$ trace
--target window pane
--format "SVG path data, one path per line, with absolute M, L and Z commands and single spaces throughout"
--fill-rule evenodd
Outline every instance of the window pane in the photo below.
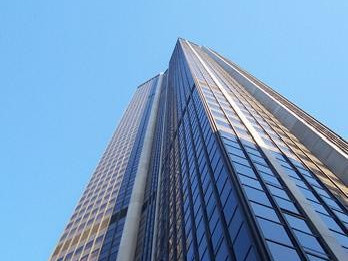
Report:
M 299 241 L 304 248 L 308 250 L 313 250 L 317 253 L 320 253 L 325 254 L 325 252 L 321 247 L 318 242 L 316 238 L 307 234 L 298 231 L 294 231 Z
M 270 251 L 275 261 L 282 261 L 289 260 L 294 261 L 298 261 L 302 260 L 300 258 L 294 249 L 283 246 L 269 241 L 267 241 Z
M 243 175 L 249 176 L 255 178 L 256 178 L 254 171 L 249 167 L 246 166 L 241 164 L 235 163 L 233 165 L 238 173 L 245 174 Z
M 295 213 L 299 214 L 298 210 L 297 209 L 293 203 L 289 201 L 285 200 L 275 196 L 274 198 L 278 204 L 281 208 L 289 211 Z
M 272 220 L 276 222 L 280 222 L 274 210 L 268 207 L 252 202 L 251 201 L 251 206 L 256 216 L 262 217 L 266 219 Z
M 263 219 L 259 218 L 258 218 L 257 219 L 260 225 L 262 231 L 265 237 L 265 238 L 291 246 L 292 246 L 292 244 L 283 226 L 279 224 Z
M 312 234 L 310 230 L 305 221 L 296 217 L 286 214 L 285 215 L 286 219 L 289 223 L 291 227 L 308 233 Z
M 265 193 L 259 190 L 254 189 L 249 187 L 243 186 L 244 189 L 247 195 L 248 199 L 262 204 L 264 205 L 271 206 L 271 204 L 267 197 Z
M 238 175 L 240 180 L 242 184 L 246 185 L 262 190 L 261 184 L 256 180 L 245 176 L 243 175 Z

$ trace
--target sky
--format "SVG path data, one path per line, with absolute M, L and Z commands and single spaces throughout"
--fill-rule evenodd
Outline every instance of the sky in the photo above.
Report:
M 162 0 L 146 1 L 86 0 L 32 1 L 2 0 L 0 6 L 0 173 L 1 180 L 0 199 L 0 241 L 1 259 L 7 261 L 18 260 L 35 261 L 48 259 L 116 126 L 136 87 L 159 72 L 165 71 L 177 38 L 181 37 L 212 48 L 233 61 L 266 83 L 345 138 L 348 138 L 347 108 L 348 94 L 348 2 L 320 0 L 264 1 L 218 1 Z

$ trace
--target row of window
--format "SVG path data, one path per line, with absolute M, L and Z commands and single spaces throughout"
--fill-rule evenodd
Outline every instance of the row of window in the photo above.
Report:
M 261 185 L 260 180 L 256 175 L 234 135 L 227 135 L 231 139 L 225 140 L 227 144 L 227 150 L 231 156 L 231 161 L 237 173 L 248 198 L 251 202 L 258 203 L 251 206 L 258 207 L 259 213 L 261 208 L 269 210 L 266 213 L 271 214 L 272 219 L 270 220 L 264 217 L 256 218 L 266 239 L 291 248 L 296 259 L 300 261 L 300 257 L 293 248 L 294 246 L 289 237 L 287 230 L 276 216 L 276 212 L 273 211 L 274 205 L 270 203 L 269 198 Z M 267 185 L 268 191 L 279 206 L 287 211 L 299 214 L 297 209 L 286 193 L 284 192 L 284 188 L 280 186 L 279 180 L 275 177 L 272 171 L 267 165 L 266 161 L 262 157 L 258 150 L 251 141 L 251 138 L 240 141 L 245 144 L 244 150 L 254 158 L 253 165 L 256 169 L 262 180 L 271 181 Z M 233 128 L 238 134 L 239 138 L 248 137 L 248 132 L 231 109 L 223 95 L 219 94 L 219 90 L 215 89 L 214 94 L 207 88 L 203 88 L 203 92 L 207 98 L 209 105 L 214 105 L 213 110 L 213 115 L 217 116 L 216 122 L 220 129 L 228 129 L 232 130 L 230 126 L 231 121 L 227 121 L 224 113 L 227 114 L 229 119 L 233 119 Z M 325 258 L 327 256 L 314 237 L 310 237 L 313 239 L 312 248 L 317 248 L 315 254 L 323 254 Z M 273 230 L 279 233 L 269 234 L 268 232 Z M 220 108 L 224 108 L 222 113 Z M 245 147 L 249 148 L 246 151 Z M 226 112 L 225 108 L 227 108 L 227 113 Z
M 326 210 L 325 213 L 318 211 L 323 220 L 329 227 L 337 238 L 345 248 L 348 244 L 348 239 L 345 235 L 347 232 L 346 228 L 347 224 L 343 224 L 347 218 L 346 211 L 343 207 L 338 205 L 337 201 L 323 185 L 318 182 L 318 178 L 300 163 L 295 155 L 277 133 L 270 129 L 275 126 L 274 122 L 273 124 L 266 123 L 267 118 L 270 121 L 271 117 L 255 117 L 258 113 L 258 111 L 251 108 L 250 104 L 245 101 L 239 105 L 246 109 L 244 111 L 254 127 L 263 136 L 264 142 L 273 149 L 277 159 L 285 171 L 305 195 L 311 194 L 310 202 L 315 198 L 316 203 L 311 204 L 317 209 L 319 204 L 321 209 L 323 206 Z M 341 224 L 340 229 L 331 229 L 330 225 L 337 222 Z M 230 94 L 233 95 L 238 96 L 236 91 Z M 237 99 L 244 99 L 240 97 Z M 335 227 L 338 227 L 337 223 Z M 339 215 L 336 214 L 338 211 Z
M 257 254 L 252 246 L 252 242 L 242 209 L 238 205 L 238 201 L 228 173 L 225 168 L 213 133 L 201 100 L 196 89 L 192 89 L 192 85 L 187 84 L 191 81 L 183 82 L 179 79 L 186 79 L 180 74 L 185 73 L 187 65 L 178 56 L 171 61 L 177 63 L 176 68 L 172 75 L 176 74 L 175 85 L 175 94 L 174 98 L 177 109 L 179 122 L 173 124 L 178 125 L 177 139 L 171 140 L 175 145 L 177 141 L 177 146 L 173 145 L 166 162 L 166 167 L 163 173 L 168 175 L 168 182 L 164 186 L 169 188 L 168 197 L 170 199 L 167 210 L 169 223 L 170 221 L 168 240 L 171 244 L 168 252 L 169 260 L 177 260 L 184 256 L 188 261 L 197 258 L 201 260 L 209 260 L 213 258 L 217 260 L 233 259 L 242 260 L 246 259 L 256 260 Z M 184 225 L 184 234 L 179 228 Z M 181 244 L 184 239 L 186 244 Z

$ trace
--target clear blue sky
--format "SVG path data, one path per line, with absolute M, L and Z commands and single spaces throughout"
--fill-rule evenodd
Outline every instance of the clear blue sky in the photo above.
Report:
M 348 91 L 348 4 L 347 0 L 335 1 L 320 0 L 294 1 L 203 1 L 176 0 L 172 1 L 91 1 L 85 0 L 33 1 L 1 0 L 0 5 L 0 148 L 1 178 L 0 201 L 1 260 L 16 260 L 36 261 L 48 258 L 88 180 L 136 86 L 166 68 L 177 37 L 181 36 L 197 43 L 211 47 L 234 61 L 265 82 L 346 138 L 348 137 L 347 109 Z

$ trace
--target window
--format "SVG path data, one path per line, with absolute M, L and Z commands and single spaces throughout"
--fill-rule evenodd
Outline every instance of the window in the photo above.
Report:
M 241 227 L 243 224 L 243 219 L 240 212 L 238 208 L 237 207 L 233 214 L 233 217 L 230 222 L 228 228 L 230 235 L 232 242 L 236 236 L 241 228 Z M 227 222 L 229 221 L 227 218 Z
M 268 188 L 270 191 L 272 195 L 280 197 L 285 199 L 289 199 L 288 195 L 287 194 L 284 190 L 285 189 L 280 189 L 273 186 L 269 185 Z
M 220 245 L 218 251 L 217 249 L 216 258 L 214 259 L 223 261 L 226 260 L 228 257 L 228 253 L 224 240 Z
M 271 184 L 276 185 L 280 187 L 281 187 L 281 185 L 276 177 L 268 175 L 268 174 L 261 172 L 260 171 L 260 175 L 265 182 Z
M 231 219 L 233 216 L 234 218 L 235 213 L 237 210 L 237 205 L 234 199 L 233 194 L 234 193 L 230 193 L 229 197 L 227 199 L 225 204 L 223 208 L 223 210 L 227 224 Z
M 250 178 L 246 176 L 240 174 L 238 175 L 240 180 L 242 184 L 258 189 L 262 190 L 261 184 L 256 180 L 252 178 Z
M 326 256 L 325 252 L 319 244 L 319 243 L 316 238 L 310 235 L 297 231 L 295 231 L 295 234 L 299 241 L 306 250 L 313 251 L 317 254 L 320 253 L 325 255 L 323 256 Z
M 251 201 L 251 206 L 256 216 L 258 216 L 267 219 L 277 222 L 280 222 L 277 216 L 275 211 L 272 209 L 268 207 L 252 202 Z
M 253 170 L 249 167 L 238 163 L 234 163 L 233 165 L 236 171 L 241 174 L 251 177 L 256 179 L 256 176 Z
M 292 244 L 283 226 L 277 223 L 260 218 L 257 218 L 258 222 L 265 237 L 266 238 L 271 240 L 277 242 L 287 245 L 292 246 Z
M 270 168 L 264 166 L 260 164 L 255 164 L 256 168 L 260 171 L 261 171 L 270 175 L 274 175 L 273 174 Z
M 253 201 L 267 206 L 271 206 L 271 204 L 266 195 L 263 191 L 262 191 L 245 186 L 243 186 L 244 189 L 247 195 L 248 199 Z
M 275 200 L 281 208 L 291 212 L 299 214 L 298 210 L 297 209 L 293 203 L 289 201 L 275 196 L 274 198 Z
M 295 261 L 299 261 L 301 260 L 300 258 L 294 249 L 280 245 L 270 241 L 266 241 L 274 260 L 278 261 L 287 260 Z
M 311 232 L 305 221 L 299 218 L 295 217 L 291 215 L 285 214 L 285 217 L 288 222 L 292 228 L 309 233 L 311 234 Z
M 244 158 L 242 158 L 238 156 L 236 156 L 232 154 L 230 154 L 230 159 L 231 159 L 233 163 L 238 163 L 248 166 L 250 166 L 249 161 Z

